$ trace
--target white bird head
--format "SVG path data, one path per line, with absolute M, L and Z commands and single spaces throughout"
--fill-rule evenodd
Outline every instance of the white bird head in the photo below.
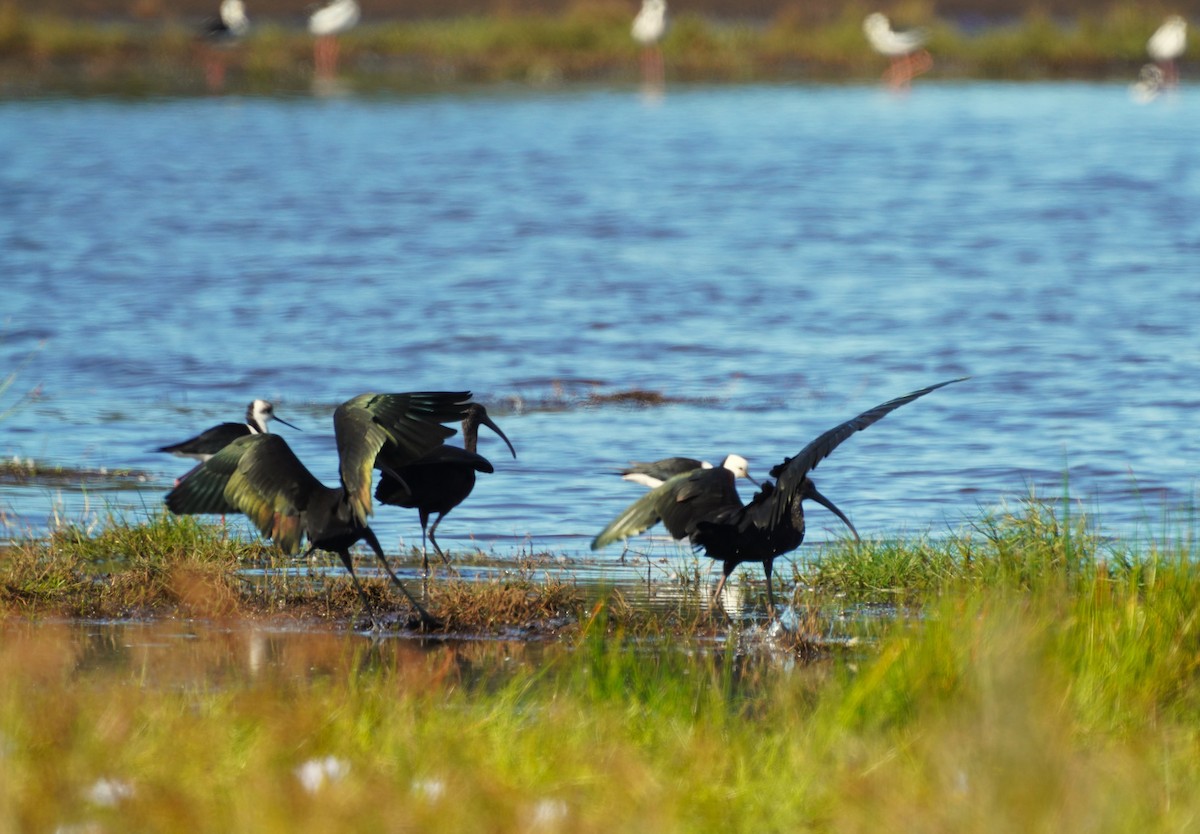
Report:
M 1158 61 L 1171 61 L 1177 59 L 1186 51 L 1187 33 L 1187 22 L 1181 15 L 1171 15 L 1154 33 L 1147 43 L 1147 51 L 1151 58 Z
M 635 18 L 631 31 L 633 38 L 639 42 L 647 45 L 657 42 L 664 36 L 666 29 L 666 17 L 667 7 L 666 0 L 643 0 L 642 7 Z
M 891 26 L 888 18 L 882 13 L 877 12 L 869 15 L 865 18 L 862 25 L 864 33 L 869 37 L 890 32 Z
M 249 406 L 247 410 L 247 423 L 257 433 L 263 434 L 268 433 L 268 422 L 273 419 L 292 428 L 297 427 L 275 415 L 273 403 L 260 399 L 256 399 Z
M 743 478 L 753 481 L 748 472 L 748 461 L 742 456 L 735 454 L 731 454 L 726 456 L 722 462 L 721 467 L 733 473 L 735 478 Z
M 243 0 L 222 0 L 219 11 L 220 19 L 230 31 L 236 34 L 243 34 L 250 27 Z

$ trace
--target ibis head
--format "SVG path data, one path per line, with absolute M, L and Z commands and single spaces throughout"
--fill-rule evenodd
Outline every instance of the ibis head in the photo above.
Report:
M 486 426 L 499 436 L 507 445 L 513 458 L 516 458 L 515 449 L 511 442 L 500 428 L 490 417 L 482 404 L 472 402 L 467 407 L 467 415 L 463 421 L 464 447 L 469 451 L 476 451 L 478 431 L 478 426 L 482 425 Z

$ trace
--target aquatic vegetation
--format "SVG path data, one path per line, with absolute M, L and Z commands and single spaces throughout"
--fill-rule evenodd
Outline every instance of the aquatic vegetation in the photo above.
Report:
M 340 37 L 345 79 L 362 90 L 407 89 L 462 84 L 513 82 L 541 85 L 574 82 L 634 83 L 637 78 L 637 46 L 629 36 L 629 9 L 618 3 L 581 3 L 558 15 L 516 14 L 364 24 Z M 206 92 L 192 32 L 176 23 L 117 24 L 72 20 L 25 12 L 8 3 L 0 9 L 0 54 L 9 79 L 0 94 L 17 95 L 40 89 L 148 94 Z M 968 32 L 924 12 L 917 21 L 929 30 L 934 77 L 999 79 L 1133 77 L 1144 59 L 1145 40 L 1161 20 L 1157 12 L 1132 5 L 1120 5 L 1067 20 L 1042 13 Z M 815 21 L 805 15 L 784 13 L 762 26 L 678 13 L 662 45 L 669 81 L 739 82 L 781 80 L 874 81 L 883 67 L 862 38 L 860 8 L 853 7 Z M 230 91 L 262 94 L 308 88 L 313 54 L 307 31 L 259 18 L 242 44 L 228 53 Z
M 919 590 L 912 614 L 884 619 L 872 644 L 798 664 L 792 651 L 746 651 L 742 642 L 680 633 L 652 641 L 626 631 L 618 605 L 598 605 L 549 652 L 487 651 L 489 641 L 372 640 L 323 632 L 262 657 L 236 632 L 190 683 L 182 660 L 201 651 L 192 641 L 174 662 L 102 663 L 71 625 L 7 619 L 0 645 L 0 734 L 6 778 L 0 786 L 0 825 L 15 830 L 85 827 L 157 830 L 355 831 L 368 830 L 606 831 L 814 830 L 1180 830 L 1200 815 L 1200 799 L 1185 787 L 1198 779 L 1200 595 L 1192 550 L 1152 550 L 1126 563 L 1047 506 L 1029 503 L 980 523 L 987 535 L 964 536 L 933 560 L 927 577 L 906 583 Z M 930 557 L 942 545 L 925 539 L 917 550 Z
M 148 473 L 132 469 L 96 469 L 42 464 L 33 459 L 15 456 L 10 460 L 0 462 L 0 484 L 37 484 L 49 487 L 81 489 L 96 486 L 108 489 L 125 487 L 130 488 L 143 488 L 152 476 Z

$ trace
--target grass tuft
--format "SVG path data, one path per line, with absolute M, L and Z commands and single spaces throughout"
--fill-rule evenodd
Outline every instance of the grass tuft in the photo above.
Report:
M 711 618 L 674 611 L 656 622 L 615 587 L 590 596 L 570 583 L 433 583 L 430 602 L 460 622 L 516 625 L 495 639 L 371 640 L 340 630 L 242 632 L 223 625 L 216 640 L 166 641 L 118 635 L 98 646 L 93 628 L 13 617 L 0 621 L 0 735 L 6 779 L 0 784 L 0 829 L 70 829 L 321 831 L 397 830 L 582 831 L 832 830 L 1032 831 L 1186 831 L 1200 815 L 1200 796 L 1188 788 L 1200 779 L 1200 593 L 1190 535 L 1136 552 L 1099 538 L 1086 517 L 1031 500 L 990 514 L 943 540 L 836 545 L 823 555 L 796 598 L 817 612 L 804 628 L 827 630 L 859 595 L 906 598 L 876 619 L 871 639 L 849 649 L 804 656 L 757 623 L 713 627 Z M 235 552 L 220 528 L 155 517 L 142 532 L 118 523 L 93 536 L 70 534 L 5 553 L 0 579 L 5 588 L 25 569 L 29 586 L 79 583 L 160 582 L 179 600 L 216 600 L 199 606 L 221 611 L 221 596 L 205 583 L 237 563 L 268 564 L 254 551 Z M 288 594 L 305 604 L 353 605 L 348 582 L 293 580 L 258 593 Z M 531 641 L 520 625 L 549 617 L 573 620 L 552 639 Z M 383 601 L 391 590 L 372 577 L 368 591 Z M 181 581 L 183 567 L 201 572 L 202 582 Z M 154 556 L 155 536 L 177 547 Z M 146 646 L 175 645 L 152 656 Z M 4 591 L 10 615 L 20 609 Z

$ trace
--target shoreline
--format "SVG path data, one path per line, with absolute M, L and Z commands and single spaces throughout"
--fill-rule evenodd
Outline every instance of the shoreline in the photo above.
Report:
M 225 49 L 199 42 L 193 29 L 179 23 L 101 23 L 22 13 L 4 6 L 0 10 L 0 100 L 61 95 L 178 96 L 225 94 L 268 95 L 310 92 L 314 85 L 312 40 L 304 28 L 259 20 L 244 40 Z M 628 35 L 628 21 L 621 8 L 583 7 L 565 14 L 466 18 L 364 24 L 341 38 L 341 66 L 336 79 L 317 79 L 335 92 L 392 93 L 443 91 L 513 85 L 552 90 L 578 85 L 631 86 L 639 84 L 637 47 Z M 1041 16 L 965 32 L 949 21 L 931 20 L 929 46 L 935 65 L 920 81 L 1023 81 L 1042 80 L 1134 81 L 1145 59 L 1145 40 L 1158 18 L 1133 12 L 1060 22 Z M 764 25 L 733 23 L 686 14 L 675 17 L 663 48 L 667 84 L 878 83 L 887 62 L 868 48 L 857 18 L 849 16 L 811 28 L 783 18 Z M 214 63 L 220 66 L 219 86 L 206 74 Z

